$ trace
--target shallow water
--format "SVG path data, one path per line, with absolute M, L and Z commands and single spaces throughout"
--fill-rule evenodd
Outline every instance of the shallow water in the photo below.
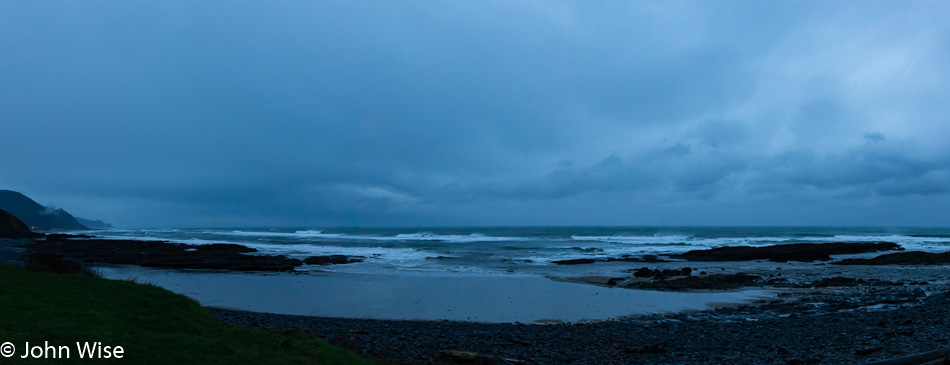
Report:
M 159 240 L 197 244 L 226 242 L 257 248 L 260 253 L 301 257 L 336 254 L 365 257 L 363 262 L 341 265 L 303 266 L 300 273 L 261 274 L 163 270 L 132 267 L 105 267 L 102 272 L 109 278 L 138 278 L 192 297 L 203 304 L 274 313 L 357 318 L 447 320 L 491 322 L 517 322 L 602 320 L 649 313 L 705 309 L 712 303 L 735 303 L 771 295 L 769 291 L 755 290 L 721 293 L 677 293 L 611 288 L 547 279 L 589 276 L 622 276 L 630 269 L 645 266 L 664 268 L 690 267 L 711 272 L 740 270 L 765 276 L 778 275 L 783 266 L 787 275 L 800 265 L 807 273 L 815 270 L 812 264 L 726 263 L 640 263 L 616 262 L 585 265 L 554 265 L 551 261 L 563 259 L 617 257 L 623 255 L 663 254 L 728 245 L 762 246 L 786 243 L 844 241 L 893 241 L 909 249 L 943 252 L 950 248 L 950 230 L 921 228 L 733 227 L 485 227 L 477 228 L 306 229 L 196 229 L 95 231 L 96 235 L 112 238 Z
M 766 290 L 752 290 L 712 293 L 681 293 L 611 288 L 557 281 L 531 275 L 403 275 L 357 274 L 328 272 L 300 274 L 281 273 L 271 274 L 165 270 L 126 266 L 99 267 L 105 277 L 113 279 L 133 279 L 154 284 L 195 299 L 204 305 L 271 313 L 335 317 L 413 320 L 453 320 L 457 321 L 543 323 L 554 321 L 570 322 L 613 319 L 630 315 L 708 309 L 710 305 L 742 302 L 770 296 L 773 292 Z

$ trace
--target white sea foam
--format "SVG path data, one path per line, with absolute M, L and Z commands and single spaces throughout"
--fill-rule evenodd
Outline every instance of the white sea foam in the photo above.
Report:
M 622 235 L 606 236 L 585 236 L 571 235 L 572 240 L 579 241 L 605 242 L 612 243 L 620 243 L 637 245 L 650 244 L 667 244 L 682 243 L 690 239 L 690 236 L 677 235 L 661 236 L 626 236 Z
M 702 245 L 711 247 L 748 245 L 757 246 L 790 243 L 813 243 L 836 242 L 894 242 L 908 250 L 921 250 L 930 251 L 950 248 L 950 237 L 920 237 L 901 235 L 837 235 L 833 236 L 814 236 L 792 237 L 732 237 L 703 239 Z
M 172 243 L 180 243 L 196 245 L 221 244 L 233 244 L 234 242 L 219 240 L 211 240 L 195 238 L 173 238 L 158 236 L 146 236 L 124 235 L 97 235 L 96 238 L 104 239 L 117 240 L 144 241 L 164 241 Z
M 304 230 L 293 232 L 256 231 L 247 231 L 235 230 L 233 231 L 204 231 L 203 233 L 232 236 L 247 237 L 273 237 L 296 238 L 318 237 L 329 236 L 334 236 L 325 234 L 319 230 Z
M 442 256 L 443 257 L 450 257 L 450 255 L 408 248 L 360 247 L 349 247 L 303 243 L 275 244 L 251 242 L 240 242 L 241 245 L 256 249 L 260 254 L 284 255 L 302 259 L 309 256 L 334 255 L 359 256 L 365 257 L 366 262 L 389 265 L 404 268 L 410 268 L 426 263 L 427 258 Z M 100 238 L 109 239 L 145 241 L 163 241 L 199 245 L 211 244 L 232 243 L 228 241 L 181 237 L 175 238 L 145 235 L 101 235 Z M 254 237 L 256 232 L 235 231 L 230 233 L 235 236 Z M 273 237 L 288 237 L 285 235 L 294 235 L 293 233 L 263 232 Z M 317 231 L 309 231 L 312 236 Z
M 579 244 L 572 246 L 563 245 L 547 247 L 559 251 L 551 252 L 533 252 L 517 259 L 530 260 L 534 263 L 548 263 L 552 261 L 588 258 L 606 258 L 624 255 L 669 254 L 682 253 L 691 250 L 728 246 L 761 246 L 794 243 L 858 242 L 894 242 L 908 250 L 939 252 L 950 250 L 950 237 L 925 237 L 898 235 L 847 235 L 788 237 L 774 236 L 752 237 L 727 237 L 707 238 L 682 235 L 632 236 L 623 235 L 605 236 L 579 236 L 575 235 L 570 238 Z
M 476 233 L 465 235 L 445 235 L 428 232 L 407 233 L 399 234 L 394 236 L 374 235 L 356 235 L 340 233 L 325 233 L 320 230 L 299 230 L 292 233 L 286 232 L 277 232 L 239 231 L 207 231 L 204 233 L 245 237 L 273 237 L 305 239 L 310 238 L 345 240 L 382 241 L 437 241 L 453 243 L 490 242 L 513 241 L 525 241 L 530 239 L 525 237 L 503 237 L 487 236 L 482 234 Z
M 345 265 L 321 266 L 320 270 L 341 271 L 376 272 L 389 269 L 406 270 L 416 270 L 431 266 L 439 266 L 426 259 L 441 256 L 446 257 L 447 255 L 409 248 L 359 247 L 326 246 L 307 244 L 284 244 L 280 245 L 264 244 L 250 244 L 246 246 L 257 249 L 259 253 L 266 254 L 284 255 L 301 259 L 311 256 L 340 255 L 351 257 L 359 256 L 364 258 L 363 263 L 358 265 Z M 434 272 L 445 269 L 433 268 Z
M 252 239 L 282 238 L 308 242 L 317 242 L 321 240 L 340 240 L 405 242 L 420 241 L 454 243 L 499 242 L 544 242 L 573 241 L 580 244 L 576 246 L 568 245 L 546 246 L 555 249 L 572 249 L 579 246 L 603 249 L 617 246 L 621 247 L 652 246 L 659 250 L 666 250 L 665 246 L 684 246 L 698 248 L 728 246 L 757 246 L 799 242 L 810 243 L 833 242 L 894 242 L 909 250 L 921 249 L 926 250 L 945 249 L 950 248 L 950 237 L 928 237 L 893 234 L 889 235 L 846 235 L 824 236 L 768 236 L 726 237 L 706 238 L 681 234 L 663 235 L 628 235 L 592 236 L 572 235 L 569 239 L 552 237 L 489 236 L 480 233 L 462 234 L 440 234 L 429 232 L 403 233 L 394 235 L 327 233 L 321 230 L 298 230 L 294 232 L 227 230 L 182 231 L 178 230 L 116 230 L 98 231 L 78 231 L 74 233 L 92 234 L 107 239 L 155 240 L 200 244 L 213 243 L 227 243 L 226 239 L 214 236 L 231 236 Z M 199 237 L 187 237 L 192 234 Z
M 236 243 L 257 249 L 262 254 L 285 255 L 301 259 L 309 256 L 326 255 L 366 256 L 364 263 L 349 265 L 336 265 L 308 268 L 313 270 L 351 272 L 446 272 L 461 273 L 504 272 L 508 268 L 550 271 L 560 270 L 552 264 L 549 268 L 539 269 L 552 261 L 569 259 L 674 254 L 693 250 L 724 246 L 759 246 L 800 242 L 809 243 L 834 242 L 894 242 L 909 250 L 940 252 L 950 250 L 950 237 L 926 237 L 896 234 L 878 234 L 858 232 L 838 235 L 784 236 L 777 234 L 770 236 L 699 237 L 690 233 L 676 232 L 652 235 L 617 234 L 613 235 L 553 235 L 540 237 L 529 231 L 523 236 L 506 231 L 509 236 L 493 236 L 481 233 L 461 234 L 442 234 L 425 231 L 383 234 L 370 230 L 347 233 L 328 233 L 322 230 L 272 231 L 203 229 L 205 230 L 116 230 L 84 232 L 109 239 L 156 240 L 190 244 Z M 453 260 L 431 260 L 439 256 L 457 258 Z
M 548 264 L 555 261 L 578 259 L 595 259 L 616 258 L 625 255 L 639 256 L 642 255 L 662 255 L 683 253 L 690 250 L 701 249 L 694 246 L 684 245 L 650 246 L 646 245 L 640 246 L 623 246 L 603 247 L 593 252 L 561 251 L 541 253 L 542 252 L 533 252 L 524 256 L 511 258 L 515 261 L 526 260 L 531 261 L 524 263 L 531 265 Z
M 907 250 L 944 252 L 950 249 L 950 237 L 922 237 L 899 235 L 889 235 L 885 236 L 869 235 L 867 236 L 863 235 L 859 236 L 855 235 L 837 235 L 833 237 L 822 237 L 813 239 L 809 238 L 808 241 L 835 242 L 892 242 L 896 243 Z
M 489 242 L 523 241 L 529 240 L 529 238 L 523 237 L 503 237 L 487 236 L 478 233 L 474 233 L 467 235 L 443 235 L 426 232 L 420 232 L 422 233 L 403 234 L 399 234 L 392 238 L 396 240 L 407 241 L 439 241 L 451 243 Z
M 303 244 L 247 244 L 247 246 L 258 250 L 259 252 L 267 254 L 279 254 L 300 257 L 323 255 L 333 255 L 362 256 L 368 259 L 381 259 L 389 261 L 397 261 L 401 262 L 410 261 L 424 260 L 428 257 L 433 257 L 440 256 L 440 254 L 409 248 L 360 247 L 327 246 L 323 245 Z
M 572 240 L 586 242 L 598 242 L 636 246 L 658 246 L 681 245 L 705 247 L 738 246 L 758 246 L 791 243 L 858 242 L 894 242 L 909 250 L 922 250 L 945 249 L 950 248 L 950 237 L 920 237 L 900 235 L 846 235 L 824 236 L 782 237 L 771 236 L 767 237 L 728 237 L 706 238 L 679 235 L 661 236 L 618 236 L 572 236 Z M 568 246 L 559 246 L 557 247 L 572 248 Z
M 119 240 L 123 240 L 146 241 L 159 241 L 164 239 L 157 237 L 144 236 L 120 235 L 96 235 L 97 238 Z

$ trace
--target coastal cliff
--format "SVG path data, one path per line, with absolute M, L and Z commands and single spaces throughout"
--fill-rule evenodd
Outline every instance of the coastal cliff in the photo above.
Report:
M 0 209 L 0 238 L 24 238 L 41 236 L 42 235 L 32 232 L 29 227 L 12 214 L 4 210 Z
M 64 210 L 60 209 L 54 209 L 42 206 L 28 197 L 21 193 L 9 190 L 0 190 L 0 209 L 3 209 L 18 218 L 30 228 L 43 230 L 54 229 L 87 229 L 89 228 L 79 223 L 76 218 Z

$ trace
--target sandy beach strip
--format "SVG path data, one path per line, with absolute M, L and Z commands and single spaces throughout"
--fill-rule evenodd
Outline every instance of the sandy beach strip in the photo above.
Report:
M 303 330 L 368 357 L 388 363 L 409 364 L 456 364 L 444 351 L 454 350 L 539 364 L 698 364 L 721 363 L 748 364 L 827 364 L 864 363 L 939 350 L 950 347 L 950 300 L 946 266 L 836 266 L 821 264 L 715 263 L 761 275 L 791 279 L 788 287 L 758 287 L 740 291 L 712 292 L 663 292 L 608 287 L 527 276 L 467 277 L 360 275 L 335 273 L 269 274 L 145 269 L 132 266 L 104 268 L 106 276 L 116 278 L 134 277 L 194 297 L 207 306 L 220 321 L 253 327 Z M 865 278 L 854 283 L 840 278 Z M 710 263 L 702 269 L 718 268 Z
M 542 325 L 440 321 L 404 321 L 334 318 L 270 314 L 212 308 L 212 314 L 222 322 L 246 325 L 250 327 L 303 330 L 383 363 L 410 364 L 456 364 L 444 351 L 456 350 L 521 361 L 530 364 L 858 364 L 946 349 L 950 343 L 950 297 L 945 293 L 934 294 L 900 304 L 860 310 L 846 309 L 823 311 L 810 311 L 824 302 L 840 308 L 852 295 L 816 294 L 814 300 L 807 300 L 798 305 L 763 306 L 749 305 L 725 307 L 711 311 L 644 316 L 622 320 Z

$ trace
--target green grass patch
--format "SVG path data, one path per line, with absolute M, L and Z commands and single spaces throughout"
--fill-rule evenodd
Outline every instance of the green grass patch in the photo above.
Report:
M 25 341 L 32 345 L 65 345 L 70 347 L 70 359 L 45 360 L 52 363 L 90 361 L 79 357 L 75 342 L 99 342 L 109 346 L 123 346 L 124 358 L 101 361 L 149 364 L 371 364 L 371 362 L 305 333 L 294 331 L 261 330 L 218 323 L 206 308 L 191 299 L 155 286 L 78 275 L 28 271 L 10 264 L 0 264 L 0 343 L 11 342 L 16 346 L 16 355 L 8 359 L 0 358 L 0 362 L 28 362 L 20 359 Z

